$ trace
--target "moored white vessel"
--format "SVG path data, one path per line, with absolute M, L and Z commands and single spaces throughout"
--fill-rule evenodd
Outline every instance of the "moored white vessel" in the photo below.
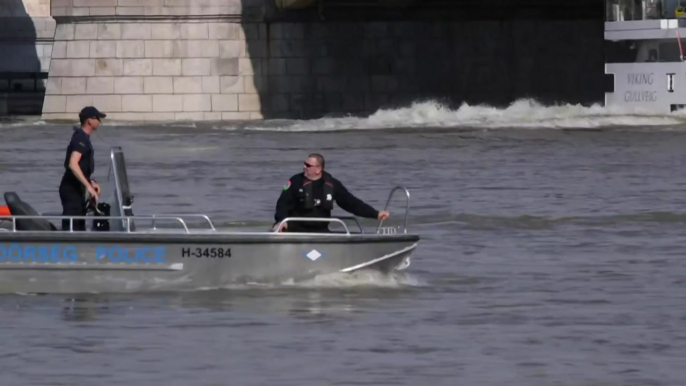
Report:
M 683 38 L 686 37 L 686 1 L 680 0 L 605 0 L 606 17 L 604 26 L 605 52 L 605 72 L 607 79 L 605 98 L 605 105 L 609 107 L 616 106 L 629 107 L 638 112 L 664 114 L 683 108 L 686 104 L 686 63 L 684 59 L 686 50 Z

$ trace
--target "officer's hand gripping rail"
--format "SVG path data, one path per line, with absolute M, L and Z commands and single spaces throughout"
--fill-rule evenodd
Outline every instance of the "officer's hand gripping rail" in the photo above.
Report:
M 402 186 L 397 186 L 392 189 L 388 197 L 384 210 L 385 211 L 387 210 L 391 200 L 396 191 L 400 190 L 404 191 L 407 199 L 406 202 L 406 209 L 403 228 L 403 233 L 407 233 L 407 225 L 409 213 L 410 201 L 410 195 L 409 190 Z M 377 233 L 387 234 L 390 233 L 395 233 L 395 228 L 389 227 L 382 228 L 383 220 L 380 220 L 377 230 Z

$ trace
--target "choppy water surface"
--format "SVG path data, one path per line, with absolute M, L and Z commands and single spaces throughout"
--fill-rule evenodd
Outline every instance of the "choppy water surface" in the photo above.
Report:
M 626 116 L 616 112 L 577 109 L 483 110 L 443 111 L 420 106 L 413 109 L 383 112 L 364 120 L 350 118 L 302 122 L 251 123 L 237 127 L 221 124 L 129 125 L 105 126 L 94 137 L 98 177 L 105 179 L 108 146 L 119 145 L 125 149 L 137 212 L 206 212 L 226 226 L 268 227 L 276 200 L 287 177 L 297 172 L 309 151 L 323 152 L 329 170 L 359 197 L 380 208 L 393 185 L 406 185 L 412 193 L 410 228 L 423 236 L 408 273 L 389 278 L 362 272 L 352 277 L 329 277 L 302 284 L 285 283 L 275 287 L 243 287 L 156 295 L 0 296 L 0 372 L 3 384 L 203 385 L 681 385 L 686 374 L 686 257 L 686 168 L 684 164 L 686 130 L 679 117 Z M 70 126 L 20 121 L 0 126 L 0 183 L 3 191 L 14 190 L 41 212 L 59 212 L 58 187 Z M 390 207 L 396 222 L 402 215 L 400 196 Z

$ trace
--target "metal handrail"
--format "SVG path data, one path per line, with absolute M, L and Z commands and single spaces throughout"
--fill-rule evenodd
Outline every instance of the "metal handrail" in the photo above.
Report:
M 336 222 L 342 224 L 346 232 L 346 235 L 351 235 L 350 231 L 346 225 L 341 219 L 337 218 L 317 218 L 295 217 L 288 217 L 279 222 L 277 228 L 272 233 L 279 233 L 278 231 L 280 230 L 283 224 L 289 221 L 299 221 L 304 222 L 302 221 L 310 222 L 314 221 L 315 222 Z
M 338 216 L 334 218 L 337 218 L 341 220 L 353 220 L 358 227 L 360 231 L 360 233 L 364 233 L 363 227 L 362 226 L 357 218 L 353 216 Z
M 12 231 L 17 233 L 17 225 L 16 221 L 24 219 L 30 220 L 43 219 L 60 219 L 58 220 L 69 219 L 69 225 L 70 223 L 69 231 L 74 232 L 73 221 L 76 220 L 126 220 L 126 231 L 131 234 L 131 221 L 138 220 L 174 220 L 180 222 L 187 234 L 191 232 L 190 231 L 185 221 L 181 217 L 165 216 L 139 216 L 141 215 L 133 216 L 71 216 L 59 215 L 51 216 L 35 215 L 31 216 L 23 215 L 17 215 L 15 216 L 0 216 L 0 219 L 7 219 L 12 221 Z
M 386 211 L 394 194 L 398 190 L 403 190 L 405 193 L 407 198 L 406 205 L 406 209 L 403 228 L 404 233 L 407 233 L 407 225 L 409 212 L 410 202 L 410 195 L 409 190 L 402 186 L 397 186 L 392 189 L 389 195 L 385 206 L 383 211 Z M 380 220 L 377 230 L 377 233 L 379 233 L 381 229 L 381 226 L 384 220 Z
M 377 233 L 380 233 L 386 235 L 391 234 L 395 234 L 397 233 L 397 229 L 393 227 L 381 227 Z
M 209 217 L 210 216 L 199 214 L 166 214 L 162 217 L 169 217 L 182 218 L 186 217 L 193 218 L 201 218 L 206 220 L 213 231 L 217 231 L 213 223 Z M 154 221 L 153 219 L 152 224 L 153 229 L 156 229 L 155 224 L 155 219 Z M 155 218 L 159 217 L 159 215 L 152 214 L 151 217 Z

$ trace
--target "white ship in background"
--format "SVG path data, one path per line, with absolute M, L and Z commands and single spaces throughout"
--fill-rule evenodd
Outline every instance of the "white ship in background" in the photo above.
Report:
M 606 8 L 604 35 L 606 44 L 605 53 L 605 71 L 608 83 L 605 95 L 605 105 L 630 107 L 642 112 L 668 113 L 686 107 L 686 64 L 684 60 L 686 46 L 683 39 L 686 35 L 686 0 L 605 0 Z

